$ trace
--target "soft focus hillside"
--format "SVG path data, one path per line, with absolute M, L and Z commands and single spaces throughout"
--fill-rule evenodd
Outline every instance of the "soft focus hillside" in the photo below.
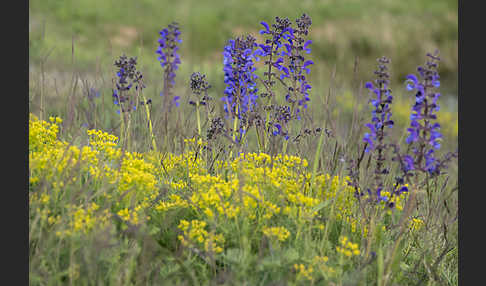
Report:
M 444 60 L 441 64 L 441 74 L 446 94 L 457 94 L 458 26 L 457 1 L 443 0 L 422 0 L 399 1 L 378 0 L 362 1 L 354 0 L 302 1 L 298 0 L 286 1 L 271 0 L 267 1 L 236 1 L 232 0 L 200 1 L 190 1 L 144 0 L 140 1 L 118 0 L 96 1 L 92 0 L 74 1 L 32 0 L 30 4 L 29 39 L 29 53 L 32 66 L 36 65 L 52 49 L 46 64 L 55 69 L 63 71 L 72 66 L 72 43 L 74 43 L 75 66 L 93 72 L 97 66 L 100 70 L 107 70 L 116 56 L 122 52 L 142 55 L 141 60 L 145 69 L 157 69 L 158 65 L 154 58 L 156 40 L 160 29 L 174 20 L 180 24 L 183 35 L 182 55 L 183 59 L 181 67 L 188 75 L 195 65 L 217 73 L 222 60 L 222 49 L 228 38 L 250 32 L 256 37 L 261 27 L 257 24 L 263 20 L 269 22 L 278 14 L 293 19 L 306 12 L 314 20 L 310 33 L 313 40 L 313 51 L 312 56 L 318 67 L 318 71 L 314 72 L 314 81 L 327 81 L 332 70 L 336 66 L 338 83 L 348 85 L 352 76 L 355 57 L 359 57 L 359 74 L 361 79 L 375 63 L 375 59 L 383 55 L 392 59 L 393 78 L 402 84 L 407 73 L 415 69 L 416 64 L 412 59 L 421 59 L 425 53 L 438 48 Z

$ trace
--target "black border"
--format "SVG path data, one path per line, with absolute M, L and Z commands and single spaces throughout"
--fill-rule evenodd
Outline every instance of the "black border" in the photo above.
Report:
M 2 78 L 2 87 L 8 89 L 2 91 L 2 141 L 2 148 L 4 155 L 2 159 L 3 170 L 2 201 L 1 214 L 2 222 L 2 256 L 3 260 L 2 275 L 1 280 L 3 285 L 29 285 L 29 242 L 28 171 L 28 127 L 29 105 L 28 100 L 29 78 L 29 49 L 29 1 L 12 1 L 9 6 L 4 6 L 2 21 L 2 60 L 7 62 Z
M 485 105 L 480 101 L 485 97 L 483 93 L 484 73 L 481 69 L 484 58 L 483 54 L 485 46 L 482 42 L 485 16 L 484 11 L 477 1 L 468 1 L 458 0 L 459 34 L 459 90 L 458 97 L 459 149 L 459 232 L 458 236 L 459 246 L 459 279 L 460 285 L 479 285 L 484 283 L 475 281 L 481 281 L 484 270 L 481 258 L 480 248 L 484 248 L 484 237 L 481 231 L 484 224 L 482 220 L 484 216 L 484 185 L 479 179 L 485 177 L 478 152 L 484 147 L 483 131 L 485 130 L 482 118 L 485 114 Z M 477 3 L 476 7 L 470 5 Z

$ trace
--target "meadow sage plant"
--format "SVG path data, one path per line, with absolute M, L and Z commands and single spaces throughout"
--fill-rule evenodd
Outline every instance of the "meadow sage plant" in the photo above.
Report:
M 277 65 L 280 70 L 284 72 L 280 77 L 287 89 L 287 93 L 285 99 L 290 107 L 292 118 L 301 119 L 300 111 L 307 109 L 307 104 L 310 100 L 309 93 L 311 86 L 307 80 L 306 75 L 310 74 L 310 70 L 308 66 L 315 63 L 311 60 L 306 60 L 304 56 L 304 52 L 308 54 L 312 51 L 309 46 L 312 42 L 311 40 L 306 40 L 310 27 L 312 23 L 311 19 L 308 15 L 304 14 L 296 20 L 297 28 L 295 29 L 290 29 L 290 36 L 286 37 L 287 43 L 284 44 L 285 49 L 279 54 L 282 56 L 286 56 L 287 61 L 280 61 Z M 286 153 L 288 141 L 287 139 L 284 143 L 282 152 Z M 288 78 L 287 84 L 283 82 L 285 78 Z
M 131 117 L 130 112 L 137 109 L 139 99 L 138 98 L 141 91 L 145 86 L 143 82 L 143 76 L 141 72 L 136 70 L 137 58 L 133 57 L 129 58 L 123 54 L 115 61 L 115 65 L 118 69 L 117 73 L 116 87 L 113 91 L 114 104 L 118 107 L 117 111 L 120 115 L 121 119 L 121 132 L 124 146 L 129 141 L 130 135 L 130 127 Z M 130 92 L 133 91 L 132 87 L 135 87 L 135 92 Z
M 287 65 L 288 69 L 285 69 L 285 66 L 280 64 L 279 67 L 285 73 L 281 75 L 281 79 L 289 78 L 290 84 L 287 84 L 288 90 L 286 97 L 286 101 L 291 104 L 292 111 L 296 118 L 300 119 L 300 111 L 307 108 L 307 102 L 310 101 L 308 90 L 311 89 L 311 85 L 307 81 L 306 77 L 310 72 L 308 66 L 313 64 L 313 60 L 306 60 L 304 56 L 304 52 L 308 54 L 311 50 L 308 45 L 313 42 L 310 40 L 305 40 L 312 22 L 309 16 L 304 14 L 296 20 L 297 29 L 291 29 L 291 35 L 285 39 L 288 41 L 284 44 L 285 48 L 281 53 L 282 56 L 287 56 Z M 294 106 L 296 102 L 298 106 Z
M 226 131 L 223 119 L 220 117 L 214 117 L 210 122 L 210 126 L 208 130 L 207 131 L 206 139 L 208 140 L 212 140 L 216 138 L 219 135 L 226 132 Z
M 276 73 L 271 70 L 275 68 L 288 74 L 288 68 L 282 65 L 284 59 L 280 54 L 280 50 L 283 46 L 282 40 L 290 38 L 292 32 L 291 21 L 287 18 L 275 17 L 275 23 L 270 26 L 264 21 L 261 22 L 265 29 L 260 31 L 260 34 L 264 35 L 268 35 L 271 37 L 266 39 L 264 44 L 258 44 L 258 48 L 255 53 L 255 55 L 265 58 L 264 64 L 266 65 L 266 70 L 262 82 L 267 92 L 262 92 L 260 95 L 261 98 L 266 98 L 266 103 L 264 107 L 266 115 L 265 119 L 264 134 L 273 136 L 282 135 L 288 140 L 288 135 L 286 129 L 282 130 L 282 124 L 285 128 L 288 122 L 291 118 L 290 109 L 288 106 L 277 106 L 270 103 L 274 96 L 273 87 L 276 82 L 272 77 L 276 77 Z M 266 149 L 268 144 L 267 135 L 264 138 L 264 148 Z M 278 79 L 282 81 L 283 73 Z M 274 120 L 270 119 L 273 114 Z
M 264 73 L 264 80 L 261 81 L 267 90 L 267 93 L 263 93 L 262 97 L 270 96 L 274 95 L 272 87 L 275 83 L 274 76 L 284 86 L 287 91 L 285 98 L 286 104 L 281 106 L 270 105 L 270 97 L 265 107 L 266 113 L 266 119 L 265 124 L 267 133 L 275 136 L 280 135 L 285 138 L 283 153 L 285 153 L 289 137 L 288 124 L 291 119 L 295 118 L 301 120 L 300 111 L 307 108 L 307 103 L 310 99 L 308 91 L 312 86 L 307 82 L 306 75 L 310 73 L 309 65 L 313 65 L 313 61 L 305 59 L 304 52 L 309 54 L 311 50 L 309 46 L 312 41 L 304 39 L 308 34 L 309 29 L 312 22 L 308 15 L 304 14 L 296 20 L 297 28 L 292 28 L 292 22 L 287 18 L 275 17 L 275 23 L 270 26 L 265 22 L 261 22 L 265 29 L 259 32 L 263 35 L 269 35 L 264 44 L 258 44 L 259 49 L 254 54 L 264 57 L 267 69 Z M 272 68 L 276 69 L 281 72 L 278 78 Z M 267 141 L 265 141 L 265 149 L 267 145 Z
M 158 59 L 162 68 L 164 69 L 164 86 L 161 95 L 164 96 L 164 101 L 165 107 L 170 109 L 173 103 L 177 106 L 179 97 L 174 97 L 171 102 L 169 100 L 172 90 L 175 84 L 176 71 L 181 61 L 180 57 L 178 53 L 179 47 L 178 45 L 181 43 L 179 25 L 174 22 L 159 32 L 160 36 L 158 40 L 159 46 L 155 52 L 159 55 Z
M 277 75 L 272 71 L 272 67 L 279 68 L 280 70 L 284 69 L 288 72 L 288 68 L 281 66 L 281 62 L 283 61 L 283 57 L 279 57 L 279 51 L 283 45 L 282 39 L 286 39 L 290 37 L 292 31 L 291 24 L 288 18 L 282 18 L 276 17 L 275 20 L 276 23 L 271 25 L 271 30 L 267 23 L 263 21 L 261 23 L 265 29 L 260 31 L 260 34 L 265 35 L 267 34 L 271 36 L 271 38 L 265 40 L 265 44 L 258 44 L 258 48 L 254 55 L 256 55 L 268 58 L 264 63 L 268 68 L 268 70 L 264 72 L 264 79 L 262 80 L 265 85 L 270 88 L 275 84 L 275 80 L 271 79 Z M 274 59 L 274 57 L 278 57 L 278 59 Z
M 440 142 L 442 135 L 440 132 L 440 124 L 436 122 L 437 116 L 435 112 L 439 111 L 440 107 L 437 101 L 440 95 L 436 90 L 440 85 L 438 70 L 440 58 L 437 51 L 433 54 L 427 53 L 427 60 L 424 66 L 419 66 L 417 69 L 420 79 L 414 74 L 409 74 L 406 79 L 406 88 L 410 91 L 415 91 L 415 100 L 410 117 L 411 122 L 410 126 L 407 130 L 409 134 L 406 139 L 407 147 L 405 154 L 401 154 L 398 146 L 393 144 L 395 156 L 394 160 L 398 160 L 400 164 L 402 175 L 397 177 L 397 180 L 412 183 L 415 190 L 421 185 L 425 185 L 427 194 L 430 200 L 430 192 L 429 183 L 430 179 L 438 177 L 447 166 L 450 161 L 458 156 L 457 152 L 448 152 L 442 159 L 437 158 L 435 151 L 441 148 Z M 425 174 L 425 181 L 419 181 L 419 174 Z M 414 195 L 409 207 L 410 209 L 415 197 L 415 191 Z M 412 182 L 411 180 L 412 176 L 416 179 Z
M 114 104 L 119 107 L 118 113 L 123 112 L 121 113 L 129 112 L 136 109 L 137 98 L 136 97 L 137 94 L 134 95 L 129 93 L 134 84 L 136 90 L 142 89 L 144 87 L 142 81 L 143 75 L 136 69 L 137 59 L 136 57 L 127 58 L 127 56 L 123 55 L 116 60 L 114 65 L 118 68 L 117 74 L 116 87 L 113 91 Z
M 197 125 L 198 130 L 198 134 L 201 138 L 202 134 L 201 126 L 200 109 L 201 106 L 205 106 L 207 111 L 208 120 L 211 120 L 210 111 L 208 103 L 212 98 L 208 96 L 207 90 L 212 87 L 206 80 L 204 75 L 198 72 L 193 72 L 190 78 L 190 86 L 193 93 L 198 97 L 196 101 L 190 100 L 188 104 L 194 105 L 196 109 Z
M 440 141 L 442 136 L 440 132 L 440 124 L 436 122 L 437 116 L 435 112 L 439 111 L 440 107 L 437 101 L 441 94 L 434 90 L 440 86 L 439 74 L 437 70 L 440 59 L 437 52 L 433 55 L 428 52 L 427 56 L 429 59 L 424 66 L 419 66 L 417 69 L 420 77 L 420 81 L 414 73 L 407 76 L 407 90 L 411 91 L 415 91 L 415 100 L 410 118 L 411 121 L 410 126 L 407 130 L 409 134 L 405 142 L 410 145 L 413 154 L 404 156 L 403 161 L 406 170 L 416 170 L 428 173 L 433 176 L 439 174 L 439 162 L 435 156 L 435 150 L 441 149 Z
M 392 128 L 394 124 L 393 120 L 391 120 L 391 106 L 393 98 L 389 84 L 389 77 L 387 64 L 391 61 L 385 57 L 378 58 L 378 69 L 374 72 L 377 76 L 374 82 L 367 82 L 365 86 L 369 90 L 371 95 L 370 102 L 373 106 L 371 123 L 367 123 L 366 126 L 370 129 L 370 133 L 365 133 L 363 140 L 366 143 L 365 152 L 372 152 L 376 162 L 376 167 L 374 172 L 375 178 L 374 194 L 377 195 L 378 200 L 384 200 L 380 193 L 384 186 L 383 180 L 383 176 L 389 173 L 389 169 L 384 166 L 387 160 L 386 155 L 386 149 L 390 146 L 384 141 L 387 135 L 386 128 Z
M 406 89 L 415 92 L 415 99 L 410 117 L 411 122 L 406 140 L 407 151 L 402 155 L 397 144 L 393 144 L 395 156 L 394 160 L 399 161 L 402 174 L 396 178 L 397 183 L 410 183 L 411 190 L 399 222 L 400 231 L 389 253 L 392 258 L 397 253 L 398 245 L 406 231 L 415 231 L 423 224 L 427 225 L 428 230 L 427 234 L 437 235 L 435 230 L 439 230 L 440 235 L 447 236 L 448 230 L 448 219 L 444 219 L 445 212 L 439 207 L 443 204 L 449 214 L 446 200 L 438 196 L 442 204 L 435 203 L 432 194 L 434 189 L 438 191 L 437 184 L 439 175 L 444 174 L 441 170 L 446 168 L 449 161 L 457 156 L 457 152 L 449 152 L 441 159 L 436 157 L 435 151 L 441 149 L 440 141 L 442 137 L 440 130 L 440 124 L 436 122 L 437 118 L 436 112 L 440 110 L 437 101 L 440 95 L 436 90 L 440 85 L 438 69 L 440 58 L 437 51 L 433 54 L 427 53 L 427 60 L 424 66 L 419 66 L 417 70 L 419 77 L 414 74 L 409 74 L 406 79 Z M 413 211 L 421 208 L 427 209 L 427 213 L 424 221 L 413 216 Z M 416 203 L 423 197 L 419 194 L 419 189 L 424 189 L 427 199 L 420 204 Z M 384 276 L 391 271 L 391 258 L 385 267 Z M 444 191 L 449 178 L 445 178 L 441 191 Z M 438 264 L 443 257 L 442 253 L 436 259 L 434 265 Z M 444 254 L 449 247 L 446 239 Z M 433 188 L 434 183 L 437 188 Z
M 241 119 L 254 109 L 258 95 L 258 89 L 256 85 L 257 76 L 254 74 L 256 70 L 254 66 L 254 50 L 257 45 L 253 36 L 249 35 L 245 38 L 239 37 L 234 40 L 230 39 L 224 49 L 223 55 L 224 57 L 224 82 L 226 86 L 224 92 L 225 96 L 220 99 L 224 102 L 224 111 L 229 114 L 234 121 L 233 128 L 233 141 L 237 142 L 241 142 L 243 135 L 247 132 L 248 126 L 244 126 Z

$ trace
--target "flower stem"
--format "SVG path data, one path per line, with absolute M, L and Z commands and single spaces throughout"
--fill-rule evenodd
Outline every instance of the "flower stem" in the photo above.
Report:
M 201 125 L 200 115 L 199 106 L 199 101 L 196 106 L 196 110 L 197 122 L 198 134 L 200 138 L 202 136 Z
M 148 105 L 147 103 L 146 105 L 147 100 L 146 100 L 145 96 L 142 95 L 143 100 L 145 104 L 145 109 L 147 117 L 147 120 L 149 125 L 149 129 L 151 137 L 152 147 L 155 152 L 157 152 L 156 141 L 155 142 L 155 137 L 153 133 L 153 129 L 152 122 L 150 116 L 150 111 Z

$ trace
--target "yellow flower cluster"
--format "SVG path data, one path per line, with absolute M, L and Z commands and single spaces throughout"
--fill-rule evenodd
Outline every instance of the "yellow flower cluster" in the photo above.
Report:
M 53 213 L 49 207 L 49 203 L 51 200 L 49 194 L 43 193 L 37 194 L 39 193 L 30 193 L 29 196 L 29 204 L 36 211 L 32 212 L 34 216 L 38 216 L 38 217 L 43 225 L 46 221 L 48 226 L 52 226 L 60 221 L 61 217 L 59 214 Z
M 350 178 L 346 176 L 342 180 L 337 176 L 332 177 L 328 174 L 324 174 L 322 175 L 316 176 L 316 181 L 318 188 L 318 196 L 323 198 L 323 200 L 332 200 L 335 206 L 337 211 L 336 216 L 339 219 L 344 219 L 352 215 L 353 211 L 353 207 L 355 204 L 354 194 L 355 190 L 350 186 L 348 184 Z
M 156 198 L 158 194 L 156 186 L 157 182 L 155 175 L 154 167 L 152 164 L 145 161 L 141 154 L 137 153 L 126 153 L 123 159 L 122 164 L 120 169 L 113 178 L 118 180 L 118 188 L 119 194 L 123 196 L 122 203 L 127 205 L 135 199 L 135 202 L 152 201 Z
M 305 235 L 303 226 L 308 225 L 310 229 L 325 230 L 322 220 L 316 218 L 328 201 L 335 217 L 343 222 L 353 232 L 362 227 L 356 216 L 357 207 L 353 188 L 348 185 L 349 178 L 320 174 L 315 177 L 315 185 L 311 186 L 311 174 L 308 169 L 308 162 L 300 157 L 279 154 L 274 157 L 264 153 L 242 154 L 232 160 L 214 162 L 214 172 L 209 173 L 204 159 L 193 151 L 188 151 L 178 155 L 153 152 L 144 153 L 128 152 L 122 153 L 117 143 L 119 138 L 99 130 L 88 130 L 89 145 L 78 147 L 57 139 L 59 119 L 54 119 L 50 122 L 40 121 L 32 114 L 30 122 L 29 136 L 32 140 L 29 145 L 29 161 L 31 189 L 35 189 L 40 182 L 47 182 L 47 187 L 30 194 L 32 215 L 39 215 L 52 226 L 58 225 L 55 230 L 62 237 L 76 233 L 88 234 L 95 228 L 105 226 L 116 216 L 126 223 L 139 225 L 149 218 L 165 218 L 165 212 L 172 211 L 182 214 L 190 213 L 197 218 L 191 221 L 179 220 L 179 229 L 183 232 L 178 238 L 182 244 L 209 252 L 221 253 L 226 239 L 223 235 L 206 230 L 208 224 L 217 225 L 240 220 L 249 221 L 260 229 L 264 235 L 275 241 L 283 242 L 288 240 L 291 234 L 288 229 L 296 229 L 296 236 Z M 66 210 L 48 208 L 57 204 L 70 189 L 81 184 L 90 184 L 88 189 L 93 189 L 97 194 L 92 196 L 92 201 L 72 201 L 72 205 L 62 207 Z M 311 277 L 312 269 L 333 273 L 332 267 L 322 266 L 328 259 L 320 258 L 311 266 L 297 265 L 301 277 Z M 357 244 L 349 242 L 344 236 L 336 250 L 348 257 L 361 254 Z M 402 210 L 402 197 L 391 198 L 398 210 Z M 415 220 L 411 228 L 418 229 L 421 225 Z M 69 221 L 66 227 L 60 227 L 62 221 Z M 187 143 L 198 144 L 190 139 Z M 286 225 L 276 227 L 269 225 Z
M 127 208 L 125 208 L 117 212 L 117 215 L 124 221 L 129 222 L 134 225 L 137 225 L 139 222 L 139 217 L 137 212 L 135 211 L 131 211 Z
M 179 156 L 169 155 L 163 161 L 163 168 L 155 172 L 163 177 L 162 181 L 169 187 L 169 194 L 162 199 L 156 206 L 157 211 L 162 212 L 174 209 L 188 208 L 198 213 L 202 219 L 209 221 L 225 219 L 234 219 L 240 217 L 261 222 L 269 220 L 277 216 L 286 216 L 298 224 L 307 223 L 315 223 L 314 218 L 317 213 L 313 208 L 326 201 L 331 201 L 336 218 L 346 223 L 352 232 L 363 229 L 356 217 L 357 206 L 354 196 L 354 189 L 348 185 L 349 177 L 342 178 L 325 174 L 316 176 L 316 188 L 310 189 L 310 179 L 311 175 L 305 167 L 308 165 L 306 161 L 294 156 L 277 155 L 273 157 L 263 153 L 254 153 L 242 154 L 232 161 L 216 162 L 216 174 L 209 174 L 205 169 L 204 163 L 195 158 L 193 153 L 185 153 Z M 397 209 L 402 210 L 402 197 L 391 198 L 397 204 Z M 316 228 L 323 229 L 325 228 L 316 224 Z
M 102 228 L 108 225 L 111 217 L 111 213 L 107 209 L 100 211 L 98 207 L 100 206 L 93 202 L 86 207 L 78 205 L 69 205 L 65 207 L 68 211 L 66 218 L 69 220 L 68 226 L 66 229 L 57 231 L 56 234 L 59 237 L 63 237 L 70 236 L 76 234 L 86 234 L 94 229 L 98 228 Z
M 314 270 L 312 266 L 310 265 L 307 267 L 306 268 L 304 264 L 294 264 L 294 270 L 296 271 L 297 275 L 297 280 L 307 280 L 312 281 L 313 279 L 312 274 Z
M 100 130 L 86 130 L 89 137 L 89 145 L 95 149 L 101 152 L 109 160 L 113 160 L 117 159 L 121 157 L 121 150 L 118 148 L 116 148 L 118 143 L 118 137 L 102 131 Z
M 206 222 L 198 220 L 193 220 L 189 222 L 185 220 L 181 220 L 178 227 L 180 229 L 183 231 L 183 235 L 179 235 L 178 238 L 184 246 L 188 246 L 198 248 L 203 248 L 207 252 L 221 253 L 223 250 L 224 238 L 222 234 L 215 235 L 213 232 L 209 233 L 205 230 Z
M 312 260 L 312 264 L 318 269 L 327 277 L 332 277 L 335 273 L 336 275 L 336 270 L 332 267 L 327 265 L 327 263 L 329 259 L 327 256 L 315 256 Z
M 326 256 L 315 256 L 313 259 L 313 263 L 315 264 L 319 264 L 326 263 L 328 261 L 328 257 Z
M 162 212 L 167 211 L 171 209 L 183 208 L 187 208 L 189 206 L 187 202 L 188 201 L 183 200 L 180 196 L 175 194 L 171 194 L 168 201 L 163 201 L 161 200 L 155 207 L 156 210 Z
M 358 248 L 358 244 L 356 243 L 352 243 L 351 240 L 350 242 L 346 236 L 342 236 L 339 240 L 341 246 L 337 246 L 336 249 L 338 253 L 342 253 L 347 257 L 352 257 L 353 255 L 356 256 L 360 254 L 360 250 Z
M 412 232 L 419 230 L 424 224 L 424 221 L 422 219 L 418 218 L 412 218 L 409 222 L 409 227 Z
M 59 182 L 63 184 L 62 186 L 53 184 L 54 188 L 59 187 L 63 187 L 64 182 L 71 183 L 76 181 L 77 177 L 71 172 L 76 171 L 76 174 L 83 173 L 96 177 L 100 175 L 97 164 L 98 164 L 97 152 L 86 146 L 80 149 L 76 146 L 69 146 L 66 142 L 59 142 L 53 146 L 46 146 L 41 150 L 29 153 L 30 181 L 32 183 L 38 182 L 40 178 L 44 178 L 51 182 Z
M 31 184 L 36 184 L 42 178 L 50 182 L 53 188 L 57 190 L 63 188 L 67 184 L 74 183 L 77 179 L 79 174 L 85 174 L 97 180 L 102 175 L 102 170 L 99 165 L 99 151 L 89 146 L 78 147 L 57 139 L 57 135 L 59 128 L 58 124 L 63 121 L 59 118 L 51 118 L 51 124 L 44 121 L 40 121 L 36 116 L 31 114 L 29 124 L 29 158 L 30 176 L 29 180 Z
M 186 178 L 188 174 L 207 174 L 204 162 L 200 156 L 197 157 L 193 151 L 189 151 L 178 155 L 168 153 L 163 156 L 159 153 L 148 153 L 143 155 L 145 159 L 154 166 L 155 175 L 166 185 L 176 190 L 181 190 L 188 185 L 186 183 L 182 178 Z
M 64 189 L 81 179 L 83 183 L 90 182 L 95 190 L 100 183 L 111 183 L 110 189 L 114 188 L 116 192 L 104 193 L 100 197 L 116 202 L 112 211 L 125 221 L 135 224 L 140 223 L 140 218 L 145 216 L 144 211 L 158 195 L 156 170 L 153 164 L 147 161 L 142 154 L 127 152 L 123 155 L 117 144 L 118 138 L 105 132 L 97 130 L 88 130 L 89 145 L 80 147 L 72 145 L 58 139 L 57 135 L 59 128 L 60 118 L 52 118 L 50 123 L 40 121 L 35 115 L 30 116 L 29 136 L 31 139 L 29 143 L 29 155 L 30 183 L 33 188 L 42 180 L 49 184 L 49 188 L 43 189 L 51 193 L 31 196 L 31 200 L 40 200 L 46 204 L 50 199 L 55 202 L 65 195 Z M 68 212 L 71 219 L 70 228 L 59 231 L 60 236 L 68 235 L 81 229 L 90 230 L 97 220 L 103 221 L 110 217 L 109 210 L 105 210 L 97 219 L 93 215 L 94 210 L 86 209 L 83 204 L 69 206 L 77 211 Z M 45 210 L 39 209 L 45 214 Z M 51 222 L 56 221 L 52 217 Z
M 250 153 L 241 155 L 228 164 L 224 163 L 215 164 L 219 174 L 212 175 L 207 173 L 202 162 L 194 164 L 194 159 L 188 160 L 182 156 L 177 157 L 171 156 L 174 160 L 163 164 L 164 170 L 159 171 L 160 176 L 169 177 L 172 181 L 164 183 L 170 186 L 171 196 L 159 203 L 157 209 L 161 211 L 179 207 L 190 208 L 205 215 L 209 219 L 213 219 L 216 215 L 232 219 L 242 214 L 252 220 L 268 220 L 284 211 L 285 215 L 312 219 L 315 214 L 310 210 L 322 201 L 308 194 L 310 175 L 305 169 L 307 161 L 295 156 L 286 156 L 280 155 L 273 157 L 263 153 Z M 188 203 L 182 203 L 179 192 L 183 192 L 186 185 L 177 180 L 188 176 L 192 192 L 191 197 L 183 199 Z
M 59 125 L 62 121 L 59 117 L 51 117 L 49 122 L 39 120 L 34 114 L 30 114 L 29 127 L 29 152 L 38 151 L 43 149 L 48 146 L 54 146 L 57 142 L 57 137 L 59 130 Z
M 290 233 L 286 228 L 282 227 L 264 227 L 263 230 L 264 235 L 270 238 L 271 239 L 275 240 L 275 239 L 282 242 L 286 240 L 290 235 Z

